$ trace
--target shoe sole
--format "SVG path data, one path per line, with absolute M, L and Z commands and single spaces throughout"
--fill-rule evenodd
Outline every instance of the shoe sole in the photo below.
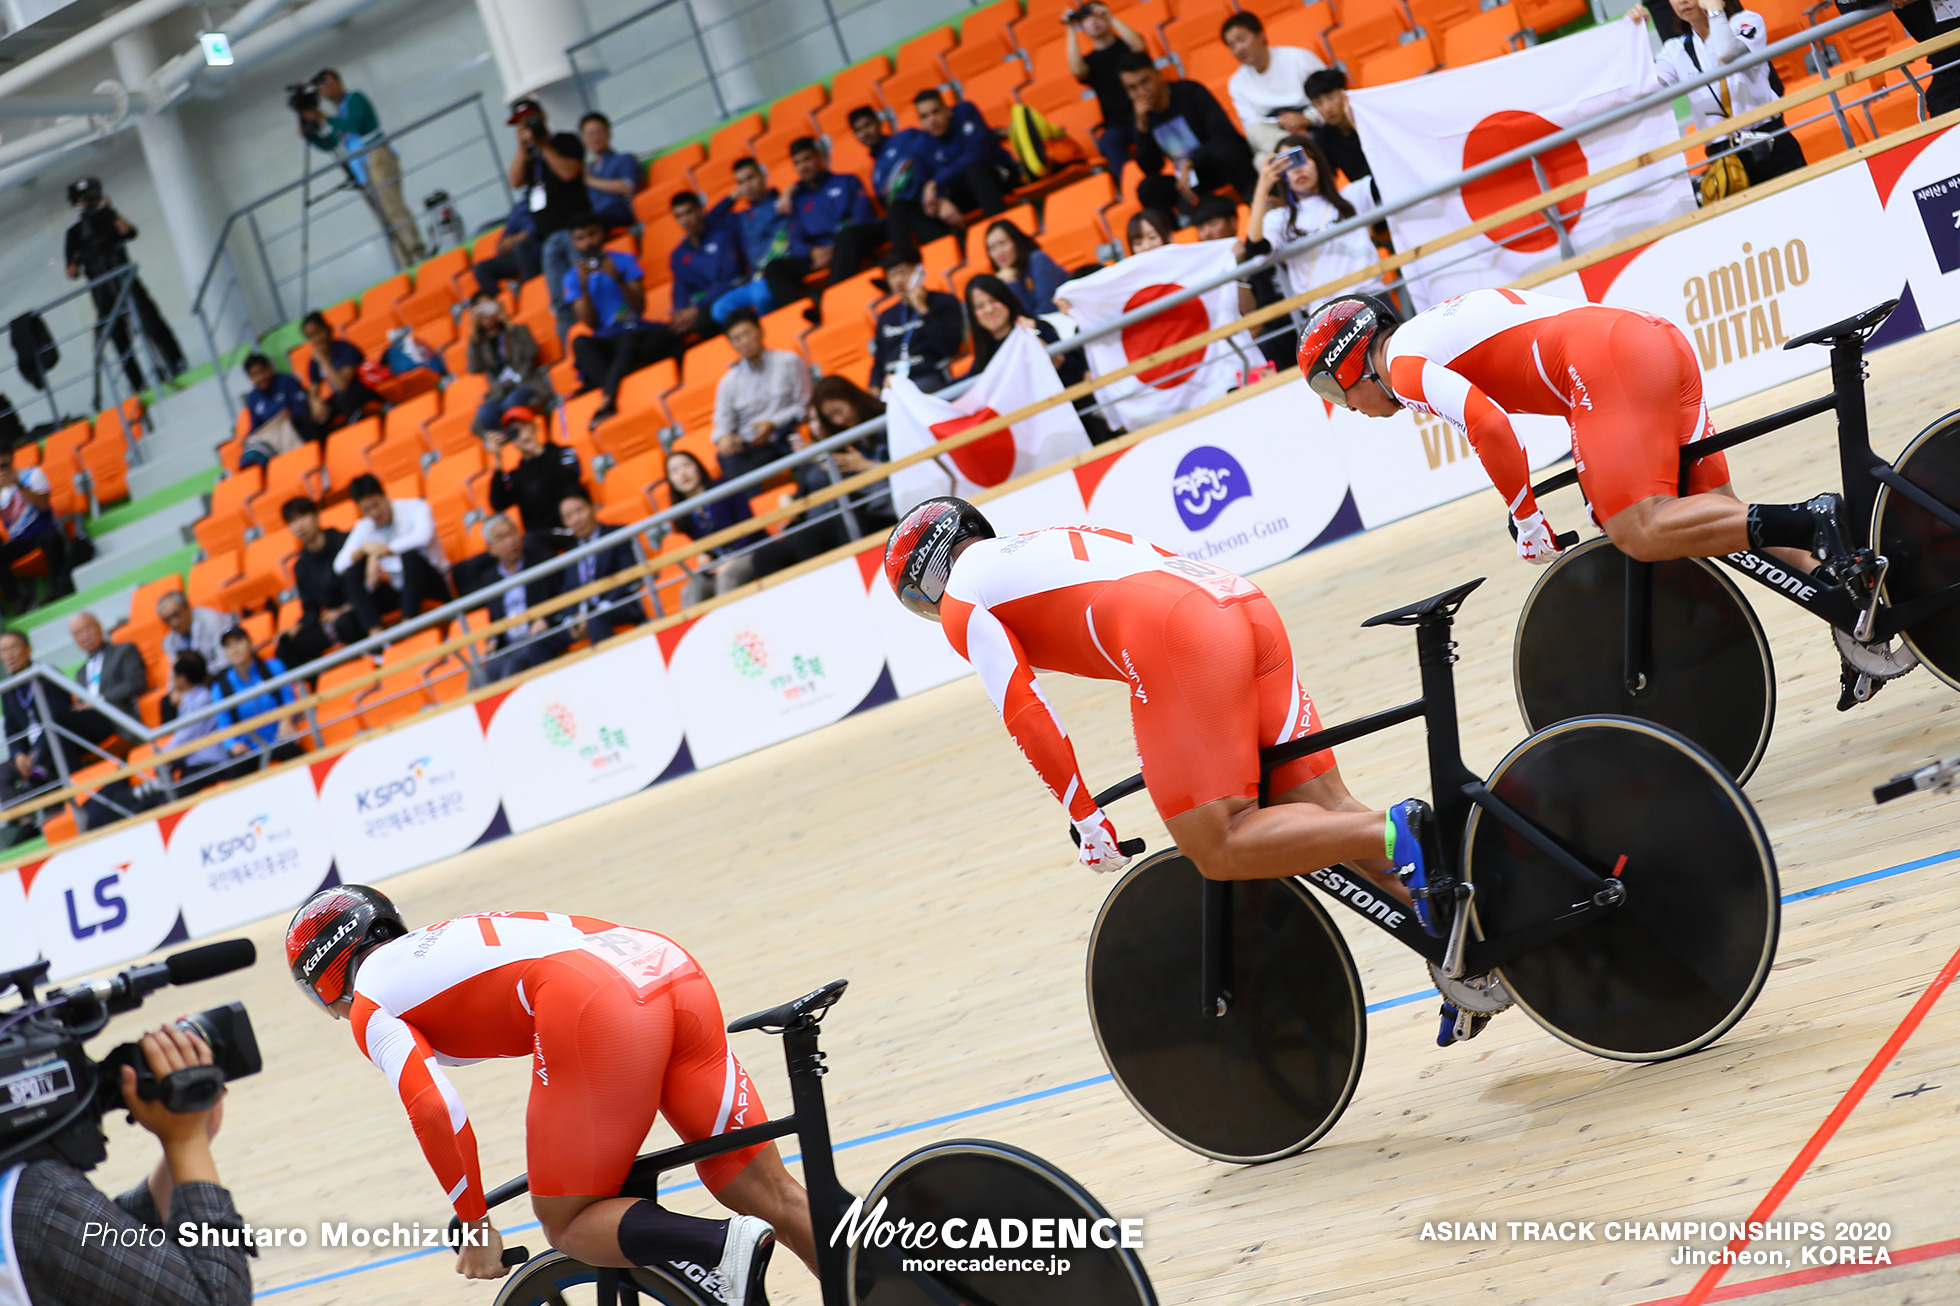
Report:
M 776 1245 L 776 1236 L 773 1231 L 762 1235 L 752 1251 L 741 1300 L 742 1306 L 768 1306 L 763 1284 L 768 1265 Z

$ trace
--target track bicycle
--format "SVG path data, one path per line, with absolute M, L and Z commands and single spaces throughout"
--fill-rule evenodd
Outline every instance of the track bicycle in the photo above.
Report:
M 1867 701 L 1878 686 L 1922 664 L 1944 684 L 1960 689 L 1960 492 L 1960 410 L 1945 415 L 1920 432 L 1890 465 L 1871 450 L 1865 396 L 1864 345 L 1900 302 L 1893 300 L 1785 343 L 1786 349 L 1829 344 L 1832 392 L 1682 447 L 1680 481 L 1697 460 L 1816 415 L 1835 412 L 1847 543 L 1860 554 L 1852 576 L 1832 584 L 1796 571 L 1766 552 L 1753 549 L 1716 558 L 1647 563 L 1627 558 L 1602 535 L 1568 549 L 1548 566 L 1524 604 L 1514 642 L 1514 678 L 1521 715 L 1533 731 L 1574 716 L 1610 712 L 1667 726 L 1703 747 L 1744 783 L 1767 749 L 1775 711 L 1775 675 L 1769 644 L 1755 614 L 1724 566 L 1828 622 L 1845 669 L 1840 710 Z M 1577 483 L 1570 467 L 1533 488 L 1539 495 Z
M 1708 1045 L 1739 1021 L 1762 988 L 1776 948 L 1781 901 L 1771 847 L 1748 799 L 1703 750 L 1651 722 L 1602 715 L 1568 720 L 1524 739 L 1481 781 L 1461 760 L 1454 683 L 1453 616 L 1481 578 L 1362 623 L 1415 627 L 1422 692 L 1418 699 L 1262 751 L 1262 806 L 1272 771 L 1285 762 L 1417 719 L 1424 720 L 1441 867 L 1431 884 L 1448 917 L 1444 939 L 1430 937 L 1409 909 L 1338 866 L 1279 880 L 1211 881 L 1173 847 L 1131 865 L 1108 894 L 1091 934 L 1087 967 L 1088 1003 L 1096 1040 L 1117 1084 L 1148 1121 L 1181 1145 L 1218 1160 L 1257 1164 L 1295 1154 L 1321 1139 L 1347 1108 L 1361 1073 L 1367 1033 L 1360 972 L 1311 885 L 1422 957 L 1442 994 L 1469 1020 L 1515 1003 L 1556 1038 L 1599 1057 L 1636 1062 L 1676 1058 Z M 1145 788 L 1140 774 L 1096 796 L 1101 807 Z M 1123 852 L 1142 853 L 1143 840 L 1128 840 Z
M 731 1022 L 729 1033 L 755 1030 L 782 1036 L 791 1089 L 793 1113 L 776 1120 L 642 1155 L 631 1169 L 620 1195 L 655 1198 L 661 1173 L 792 1134 L 797 1135 L 816 1239 L 823 1306 L 1067 1306 L 1091 1301 L 1114 1306 L 1156 1306 L 1153 1289 L 1135 1251 L 1120 1246 L 1115 1223 L 1095 1197 L 1056 1166 L 1019 1148 L 984 1140 L 948 1140 L 919 1148 L 890 1167 L 860 1204 L 837 1180 L 822 1082 L 827 1067 L 818 1043 L 823 1016 L 841 998 L 848 981 L 837 980 L 790 1002 Z M 724 1301 L 712 1268 L 681 1262 L 625 1270 L 592 1266 L 553 1250 L 532 1259 L 523 1247 L 506 1248 L 505 1263 L 519 1266 L 501 1288 L 494 1306 L 631 1306 L 645 1300 L 675 1306 L 707 1306 Z M 1030 1229 L 1036 1221 L 1054 1221 L 1055 1238 L 1069 1244 L 1055 1249 L 951 1250 L 952 1244 L 906 1249 L 897 1238 L 851 1237 L 845 1229 L 874 1218 L 881 1224 L 930 1221 L 943 1231 L 960 1218 L 965 1242 L 981 1219 L 999 1232 L 1010 1219 Z M 1062 1262 L 1060 1270 L 945 1269 L 946 1259 Z M 491 1209 L 529 1191 L 521 1175 L 486 1194 Z M 921 1258 L 942 1267 L 920 1271 L 901 1258 Z

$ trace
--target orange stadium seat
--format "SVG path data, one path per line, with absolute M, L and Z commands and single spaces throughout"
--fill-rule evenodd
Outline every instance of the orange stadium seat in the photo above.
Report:
M 379 320 L 394 324 L 394 304 L 412 292 L 413 286 L 412 278 L 406 273 L 400 273 L 370 287 L 358 297 L 360 311 L 358 320 Z
M 885 103 L 895 111 L 902 112 L 903 107 L 910 106 L 916 94 L 943 86 L 948 78 L 939 56 L 955 44 L 954 34 L 949 27 L 939 27 L 901 45 L 898 50 L 893 72 L 879 82 L 879 92 Z
M 194 563 L 190 569 L 185 584 L 185 596 L 193 606 L 208 607 L 221 612 L 232 611 L 226 591 L 231 582 L 242 573 L 242 554 L 238 551 L 229 551 Z
M 1020 7 L 1016 0 L 999 0 L 969 15 L 961 26 L 959 46 L 943 53 L 943 61 L 949 74 L 963 85 L 968 78 L 985 74 L 1004 61 L 1015 58 L 1011 24 L 1020 17 Z
M 229 611 L 242 611 L 271 603 L 293 586 L 287 562 L 299 549 L 289 530 L 281 528 L 247 544 L 241 555 L 240 575 L 226 588 L 226 600 Z
M 410 436 L 419 441 L 421 429 L 426 422 L 441 412 L 444 405 L 444 391 L 431 391 L 399 403 L 389 410 L 382 418 L 382 427 L 385 437 L 392 440 Z
M 1502 56 L 1515 48 L 1514 40 L 1525 28 L 1514 6 L 1507 3 L 1451 28 L 1443 37 L 1443 62 L 1446 67 L 1460 67 Z
M 353 480 L 368 471 L 366 451 L 381 440 L 381 419 L 367 418 L 329 434 L 325 444 L 324 479 L 326 492 L 334 498 L 344 498 Z
M 132 639 L 141 637 L 147 632 L 154 631 L 156 639 L 160 641 L 163 627 L 155 612 L 155 606 L 165 595 L 184 592 L 184 581 L 181 575 L 174 573 L 143 584 L 134 589 L 130 602 L 130 617 L 128 629 L 132 632 Z
M 242 548 L 250 521 L 249 517 L 227 513 L 222 515 L 214 514 L 198 520 L 193 526 L 193 534 L 197 544 L 207 555 L 214 555 Z
M 878 83 L 892 72 L 890 61 L 883 54 L 875 54 L 836 73 L 832 79 L 830 90 L 830 104 L 847 110 L 861 106 L 878 107 L 880 103 L 876 90 Z
M 1223 22 L 1233 12 L 1228 5 L 1221 3 L 1214 7 L 1201 7 L 1195 11 L 1164 24 L 1160 30 L 1163 41 L 1168 50 L 1179 58 L 1181 66 L 1188 67 L 1188 58 L 1199 51 L 1221 45 L 1220 34 Z
M 253 466 L 219 480 L 211 491 L 207 518 L 236 518 L 241 532 L 250 521 L 249 500 L 264 490 L 264 476 L 262 467 Z
M 430 465 L 424 473 L 424 498 L 433 505 L 469 501 L 469 481 L 487 471 L 487 458 L 480 446 L 447 454 Z
M 766 125 L 761 113 L 751 112 L 734 119 L 714 131 L 708 141 L 706 163 L 730 162 L 749 155 L 752 142 L 764 132 Z M 698 179 L 702 165 L 696 164 L 694 171 Z
M 107 437 L 99 435 L 80 448 L 79 457 L 81 466 L 88 474 L 93 495 L 99 506 L 123 501 L 129 497 L 126 454 L 121 434 L 111 432 Z
M 459 246 L 441 252 L 428 259 L 415 270 L 415 284 L 418 291 L 433 281 L 448 282 L 457 275 L 467 270 L 473 260 L 470 246 Z
M 1360 22 L 1345 22 L 1328 32 L 1326 38 L 1329 50 L 1336 60 L 1351 70 L 1356 70 L 1370 58 L 1394 49 L 1408 31 L 1406 19 L 1398 12 L 1383 12 Z
M 358 317 L 360 312 L 359 303 L 352 298 L 333 305 L 321 311 L 322 315 L 332 329 L 338 332 Z
M 62 516 L 79 515 L 86 512 L 86 505 L 76 485 L 76 477 L 81 468 L 79 450 L 94 436 L 91 424 L 85 421 L 70 424 L 47 437 L 42 447 L 40 464 L 50 483 L 50 502 L 55 513 Z
M 1520 15 L 1526 26 L 1544 35 L 1588 15 L 1589 7 L 1586 0 L 1515 0 Z
M 620 461 L 608 471 L 598 488 L 597 510 L 600 521 L 609 526 L 629 525 L 653 511 L 649 497 L 651 487 L 665 478 L 665 453 L 654 449 Z
M 1111 180 L 1106 174 L 1097 174 L 1069 185 L 1048 196 L 1045 204 L 1046 222 L 1042 237 L 1043 248 L 1058 264 L 1069 269 L 1099 263 L 1098 247 L 1110 239 L 1098 215 L 1117 198 Z
M 1452 27 L 1475 18 L 1482 10 L 1477 0 L 1409 0 L 1408 9 L 1415 26 L 1424 31 L 1440 46 L 1444 34 Z
M 365 728 L 355 702 L 355 691 L 336 693 L 342 686 L 373 673 L 374 667 L 363 658 L 324 669 L 317 679 L 316 690 L 324 699 L 315 710 L 322 745 L 329 746 L 353 737 Z
M 365 449 L 366 470 L 386 485 L 419 478 L 426 450 L 418 432 L 413 434 L 391 437 Z
M 453 325 L 452 309 L 459 299 L 456 290 L 446 277 L 439 281 L 424 277 L 422 286 L 399 301 L 394 309 L 401 322 L 420 332 L 427 325 L 438 321 Z
M 706 147 L 697 140 L 675 148 L 652 159 L 647 166 L 648 183 L 685 176 L 689 169 L 706 157 Z
M 281 527 L 280 506 L 290 498 L 302 495 L 318 501 L 323 497 L 321 451 L 318 445 L 308 443 L 273 458 L 265 467 L 265 491 L 250 502 L 253 519 L 262 531 L 270 531 Z
M 1435 69 L 1438 65 L 1432 40 L 1428 35 L 1421 35 L 1393 50 L 1372 57 L 1363 64 L 1356 85 L 1366 87 L 1378 86 L 1422 75 Z
M 1332 6 L 1325 0 L 1303 7 L 1289 7 L 1284 14 L 1271 16 L 1265 19 L 1266 33 L 1270 44 L 1304 48 L 1324 58 L 1327 53 L 1323 34 L 1337 23 Z
M 803 318 L 804 303 L 800 301 L 767 313 L 761 319 L 765 348 L 801 355 L 800 337 L 810 324 Z
M 386 348 L 389 334 L 398 325 L 388 318 L 364 316 L 348 326 L 342 334 L 345 339 L 356 346 L 367 361 L 377 361 Z
M 1017 92 L 1027 82 L 1027 73 L 1017 59 L 998 64 L 986 72 L 969 76 L 961 81 L 961 98 L 973 103 L 988 123 L 1006 125 L 1010 119 Z

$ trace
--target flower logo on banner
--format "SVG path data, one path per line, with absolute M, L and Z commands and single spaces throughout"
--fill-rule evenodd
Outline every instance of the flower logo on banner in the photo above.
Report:
M 1017 454 L 1012 428 L 1003 428 L 993 434 L 954 450 L 949 455 L 962 475 L 977 485 L 991 487 L 1004 483 L 1012 474 Z M 929 429 L 936 440 L 944 441 L 982 423 L 996 418 L 1000 415 L 990 407 L 983 407 L 974 413 L 929 425 Z
M 734 668 L 738 674 L 748 679 L 760 678 L 768 668 L 769 659 L 767 645 L 760 636 L 744 628 L 734 633 L 731 638 L 730 653 Z
M 1171 484 L 1173 502 L 1186 529 L 1195 532 L 1207 528 L 1232 501 L 1253 496 L 1249 480 L 1241 464 L 1228 451 L 1204 444 L 1190 450 L 1177 465 Z
M 567 748 L 573 745 L 577 736 L 577 720 L 571 709 L 562 703 L 554 700 L 545 705 L 541 722 L 547 742 L 557 748 Z
M 1210 330 L 1212 322 L 1200 296 L 1168 309 L 1153 317 L 1123 328 L 1121 337 L 1126 359 L 1131 362 Z M 1162 391 L 1187 384 L 1205 355 L 1203 346 L 1142 370 L 1137 375 L 1138 380 Z M 1124 303 L 1123 312 L 1132 312 L 1160 299 L 1182 292 L 1185 287 L 1175 284 L 1159 284 L 1140 289 Z
M 1560 130 L 1555 124 L 1535 113 L 1507 109 L 1484 117 L 1470 130 L 1463 144 L 1462 167 L 1466 170 Z M 1461 199 L 1473 222 L 1542 192 L 1528 160 L 1462 186 Z M 1530 214 L 1485 232 L 1487 240 L 1516 252 L 1541 252 L 1557 245 L 1557 234 L 1540 214 Z M 1576 140 L 1547 150 L 1536 156 L 1546 175 L 1547 190 L 1588 175 L 1591 166 Z M 1568 232 L 1576 225 L 1587 195 L 1583 192 L 1560 201 L 1557 209 Z

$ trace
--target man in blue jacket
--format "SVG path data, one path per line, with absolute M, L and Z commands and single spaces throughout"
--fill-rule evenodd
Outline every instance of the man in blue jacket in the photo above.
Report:
M 834 285 L 856 274 L 864 261 L 885 239 L 885 230 L 862 183 L 854 176 L 833 174 L 816 139 L 802 136 L 791 143 L 790 160 L 800 179 L 777 205 L 790 219 L 790 251 L 765 265 L 763 271 L 777 305 L 792 303 L 806 293 L 804 278 L 814 271 L 829 270 L 828 285 Z M 820 319 L 815 303 L 804 314 L 812 322 Z
M 685 236 L 670 254 L 672 306 L 668 326 L 683 336 L 697 333 L 703 337 L 715 335 L 719 328 L 710 310 L 714 302 L 743 281 L 743 267 L 738 239 L 723 223 L 711 222 L 699 196 L 684 190 L 670 200 L 670 210 Z
M 709 222 L 723 221 L 738 238 L 748 276 L 743 283 L 721 295 L 710 308 L 716 323 L 725 323 L 729 314 L 740 308 L 749 308 L 761 316 L 778 305 L 763 270 L 773 261 L 791 252 L 791 213 L 781 205 L 761 166 L 752 157 L 736 161 L 733 170 L 735 193 L 717 204 L 708 214 Z
M 938 89 L 927 89 L 915 97 L 915 108 L 924 134 L 928 137 L 924 157 L 928 175 L 919 198 L 926 214 L 954 228 L 964 227 L 964 214 L 975 209 L 990 216 L 1005 210 L 1003 191 L 1013 177 L 1013 167 L 994 132 L 971 102 L 961 101 L 948 106 Z
M 886 134 L 876 110 L 862 106 L 850 112 L 849 121 L 854 136 L 873 160 L 872 192 L 886 210 L 889 238 L 892 243 L 920 246 L 949 233 L 948 227 L 926 216 L 919 200 L 926 178 L 923 154 L 931 139 L 918 129 L 906 129 L 894 135 Z

